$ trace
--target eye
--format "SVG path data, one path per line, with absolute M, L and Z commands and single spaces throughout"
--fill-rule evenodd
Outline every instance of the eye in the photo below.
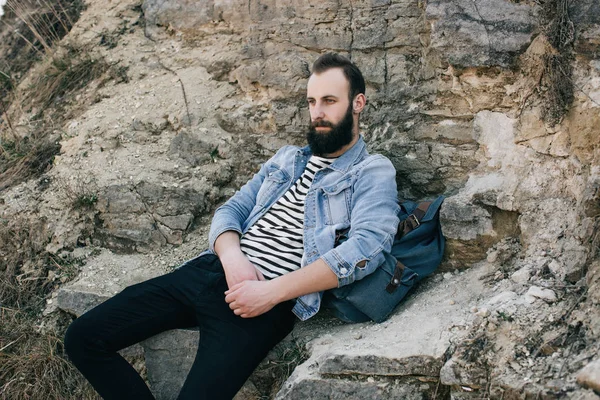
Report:
M 327 99 L 324 101 L 328 104 L 334 104 L 335 102 L 335 100 L 333 99 Z
M 315 100 L 313 99 L 309 99 L 308 98 L 307 103 L 312 106 L 313 105 L 315 104 Z

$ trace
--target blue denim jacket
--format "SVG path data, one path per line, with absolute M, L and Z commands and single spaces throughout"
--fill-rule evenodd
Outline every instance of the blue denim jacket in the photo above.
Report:
M 361 136 L 356 144 L 333 162 L 330 166 L 316 173 L 305 200 L 304 231 L 304 254 L 301 266 L 306 266 L 321 257 L 338 277 L 338 287 L 345 286 L 370 274 L 384 261 L 385 253 L 389 253 L 398 224 L 397 192 L 394 167 L 388 159 L 380 155 L 369 156 L 364 141 Z M 215 212 L 209 234 L 210 248 L 205 253 L 214 253 L 214 244 L 218 236 L 226 231 L 235 231 L 242 235 L 287 191 L 302 174 L 311 155 L 309 147 L 284 146 L 270 159 L 262 165 L 258 173 Z M 319 311 L 323 292 L 304 295 L 298 298 L 293 311 L 302 320 L 307 320 Z M 336 234 L 350 227 L 346 241 L 335 248 Z

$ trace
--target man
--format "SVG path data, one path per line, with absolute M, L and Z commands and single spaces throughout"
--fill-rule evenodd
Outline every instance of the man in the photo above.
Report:
M 316 314 L 320 307 L 323 291 L 350 284 L 374 271 L 382 262 L 391 245 L 398 224 L 396 196 L 395 169 L 384 156 L 369 156 L 358 128 L 359 116 L 366 104 L 364 79 L 359 69 L 347 59 L 336 54 L 325 54 L 315 62 L 307 87 L 307 98 L 311 119 L 307 148 L 284 147 L 262 166 L 259 172 L 228 201 L 215 212 L 209 235 L 210 249 L 170 273 L 130 287 L 74 321 L 66 334 L 65 346 L 71 360 L 105 399 L 151 399 L 152 395 L 140 377 L 116 351 L 169 329 L 199 326 L 200 340 L 195 361 L 180 393 L 179 399 L 231 399 L 268 352 L 292 330 L 296 317 L 305 320 Z M 348 240 L 336 246 L 336 234 L 348 229 Z

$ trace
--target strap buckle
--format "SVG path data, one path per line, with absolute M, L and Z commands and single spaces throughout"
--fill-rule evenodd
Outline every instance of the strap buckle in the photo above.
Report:
M 414 229 L 420 226 L 421 224 L 417 217 L 413 214 L 410 214 L 407 218 L 407 220 L 411 220 L 412 225 L 413 225 L 412 229 Z

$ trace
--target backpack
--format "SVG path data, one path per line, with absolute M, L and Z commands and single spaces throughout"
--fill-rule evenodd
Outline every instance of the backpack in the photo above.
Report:
M 370 320 L 381 322 L 385 320 L 416 283 L 434 272 L 440 264 L 444 253 L 445 239 L 442 233 L 439 217 L 440 208 L 445 196 L 440 196 L 432 201 L 418 203 L 407 201 L 400 204 L 399 217 L 400 221 L 390 254 L 385 254 L 385 262 L 371 274 L 349 285 L 325 291 L 323 302 L 325 307 L 331 309 L 335 316 L 347 322 L 364 322 Z M 347 235 L 340 235 L 338 244 L 347 239 Z

